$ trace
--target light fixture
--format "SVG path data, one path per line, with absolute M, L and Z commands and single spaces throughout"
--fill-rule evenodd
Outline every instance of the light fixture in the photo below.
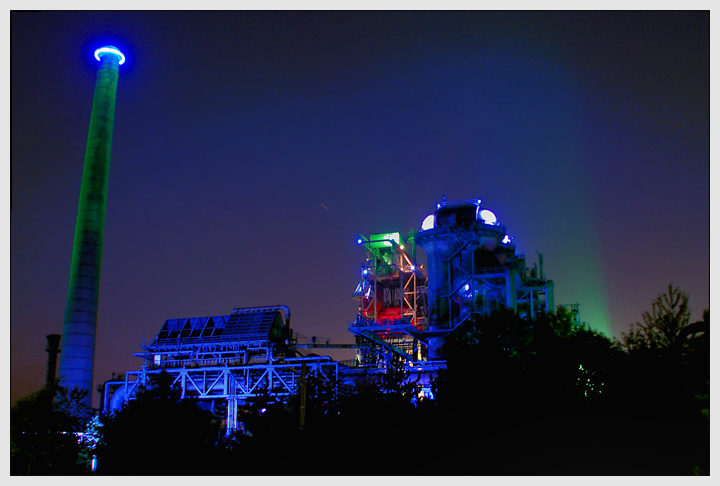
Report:
M 102 56 L 105 54 L 111 54 L 115 55 L 119 57 L 119 65 L 122 65 L 125 61 L 125 57 L 123 53 L 117 48 L 113 46 L 105 46 L 96 50 L 94 54 L 96 60 L 100 61 Z
M 421 230 L 424 231 L 432 229 L 434 229 L 435 223 L 435 215 L 433 214 L 429 214 L 423 221 L 421 225 Z
M 392 246 L 392 241 L 393 241 L 397 244 L 401 243 L 400 242 L 400 237 L 399 233 L 395 232 L 396 233 L 391 233 L 383 235 L 384 245 L 387 246 Z
M 482 209 L 479 214 L 480 217 L 484 224 L 495 225 L 497 224 L 497 219 L 494 213 L 491 211 L 487 209 Z

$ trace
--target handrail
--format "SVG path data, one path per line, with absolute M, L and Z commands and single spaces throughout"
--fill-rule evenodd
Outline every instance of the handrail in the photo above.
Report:
M 349 327 L 358 327 L 381 326 L 401 326 L 412 325 L 412 320 L 407 318 L 389 319 L 382 319 L 378 320 L 374 319 L 367 319 L 359 318 L 354 321 L 349 321 Z
M 508 266 L 496 266 L 492 267 L 482 267 L 475 271 L 474 274 L 496 274 L 505 273 L 512 267 Z
M 263 365 L 271 363 L 277 366 L 285 365 L 290 366 L 300 361 L 323 361 L 331 359 L 326 356 L 294 358 L 285 358 L 281 360 L 275 360 L 268 356 L 253 356 L 244 361 L 243 357 L 209 358 L 203 358 L 201 359 L 193 358 L 174 360 L 163 360 L 158 363 L 154 363 L 148 368 L 153 369 L 173 368 L 188 367 L 189 364 L 193 367 L 224 366 L 240 366 Z
M 142 341 L 142 346 L 144 350 L 151 345 L 157 346 L 170 345 L 185 345 L 208 344 L 239 342 L 244 343 L 250 341 L 268 341 L 266 333 L 257 333 L 240 336 L 236 335 L 230 336 L 217 336 L 195 337 L 183 337 L 155 339 L 146 339 Z

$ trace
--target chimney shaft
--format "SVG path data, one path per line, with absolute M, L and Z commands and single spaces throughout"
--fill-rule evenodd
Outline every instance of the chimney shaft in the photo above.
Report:
M 110 45 L 96 51 L 95 56 L 100 62 L 97 74 L 85 158 L 74 240 L 62 339 L 64 352 L 60 355 L 59 370 L 60 384 L 69 389 L 79 388 L 88 392 L 85 402 L 91 407 L 99 287 L 108 181 L 119 67 L 124 61 L 124 57 L 119 50 Z
M 50 386 L 56 378 L 56 371 L 57 357 L 60 352 L 59 346 L 61 339 L 61 335 L 57 334 L 51 334 L 46 336 L 47 345 L 46 346 L 46 350 L 48 353 L 48 357 L 46 381 L 46 386 Z

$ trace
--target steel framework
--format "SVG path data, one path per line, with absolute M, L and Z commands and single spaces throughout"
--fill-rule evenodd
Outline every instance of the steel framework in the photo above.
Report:
M 544 278 L 542 255 L 539 255 L 540 274 L 536 267 L 527 270 L 525 256 L 517 253 L 511 238 L 492 212 L 482 207 L 480 199 L 439 203 L 435 212 L 427 218 L 420 231 L 410 233 L 408 240 L 411 250 L 409 254 L 399 233 L 376 234 L 366 238 L 361 235 L 357 242 L 366 248 L 366 261 L 362 268 L 363 278 L 353 294 L 360 302 L 358 314 L 348 329 L 356 335 L 361 366 L 376 366 L 392 361 L 417 364 L 429 360 L 443 360 L 442 347 L 445 337 L 473 315 L 490 313 L 501 308 L 509 308 L 524 316 L 535 318 L 538 313 L 554 311 L 554 283 Z M 428 257 L 427 277 L 415 259 L 415 243 L 424 249 Z
M 366 260 L 361 269 L 362 278 L 353 295 L 360 302 L 358 314 L 355 320 L 349 323 L 349 329 L 356 337 L 358 356 L 358 366 L 373 367 L 399 359 L 405 362 L 416 362 L 424 360 L 426 345 L 421 336 L 426 324 L 427 312 L 425 293 L 427 279 L 422 269 L 415 260 L 414 233 L 410 233 L 406 243 L 399 233 L 371 234 L 369 238 L 359 235 L 358 242 L 366 251 Z
M 172 379 L 172 385 L 180 388 L 181 398 L 194 398 L 203 401 L 216 412 L 225 410 L 227 435 L 239 429 L 238 406 L 262 397 L 270 397 L 274 400 L 282 400 L 299 392 L 300 384 L 308 377 L 315 376 L 330 383 L 338 384 L 340 364 L 325 356 L 295 356 L 293 333 L 289 327 L 290 310 L 287 306 L 234 309 L 231 315 L 172 319 L 166 321 L 155 339 L 143 341 L 143 352 L 135 355 L 145 360 L 145 365 L 138 371 L 127 372 L 124 381 L 110 381 L 105 384 L 103 410 L 108 413 L 118 410 L 124 403 L 137 398 L 139 391 L 151 386 L 153 377 L 165 371 Z
M 281 400 L 298 393 L 301 381 L 308 377 L 315 376 L 330 383 L 339 383 L 338 363 L 325 356 L 286 358 L 274 363 L 239 365 L 182 367 L 166 366 L 159 367 L 143 366 L 141 370 L 127 372 L 124 381 L 110 381 L 105 384 L 103 411 L 115 411 L 128 401 L 137 398 L 138 391 L 152 385 L 152 377 L 164 372 L 172 377 L 172 384 L 180 387 L 182 399 L 191 397 L 209 402 L 214 411 L 226 408 L 226 433 L 229 434 L 239 429 L 238 412 L 238 405 L 248 403 L 260 397 L 271 396 L 276 400 Z M 218 408 L 219 403 L 225 404 Z
M 194 397 L 225 413 L 227 434 L 239 429 L 238 407 L 263 397 L 281 400 L 298 393 L 303 408 L 303 382 L 311 376 L 333 384 L 337 393 L 338 384 L 352 381 L 354 377 L 383 373 L 391 366 L 401 368 L 418 379 L 425 392 L 430 393 L 431 376 L 446 365 L 442 349 L 444 338 L 473 315 L 488 314 L 497 309 L 508 308 L 529 319 L 555 310 L 553 281 L 544 278 L 542 254 L 533 269 L 527 269 L 525 256 L 518 253 L 504 226 L 498 223 L 492 212 L 480 206 L 481 200 L 439 203 L 436 211 L 423 222 L 422 230 L 411 232 L 405 242 L 398 232 L 358 237 L 358 244 L 364 246 L 366 259 L 361 268 L 362 277 L 353 294 L 359 302 L 358 315 L 347 327 L 356 337 L 355 345 L 322 343 L 293 332 L 289 326 L 290 312 L 287 306 L 234 309 L 231 315 L 167 319 L 156 338 L 142 342 L 143 353 L 136 354 L 146 361 L 141 370 L 127 373 L 124 380 L 106 382 L 103 407 L 106 412 L 116 410 L 151 384 L 153 375 L 165 372 L 180 389 L 182 397 Z M 324 356 L 303 356 L 299 348 L 343 348 L 356 347 L 356 361 L 348 366 Z M 427 272 L 415 259 L 415 242 L 426 251 L 428 265 Z M 574 321 L 579 321 L 578 304 L 570 306 Z

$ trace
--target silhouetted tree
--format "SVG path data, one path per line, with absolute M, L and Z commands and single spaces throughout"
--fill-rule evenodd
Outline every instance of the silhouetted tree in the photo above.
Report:
M 110 475 L 165 475 L 212 474 L 213 453 L 220 439 L 220 424 L 211 412 L 199 408 L 196 399 L 181 399 L 181 390 L 176 386 L 171 386 L 172 378 L 164 372 L 151 379 L 151 385 L 139 393 L 137 399 L 131 400 L 112 416 L 103 418 L 102 435 L 96 450 L 98 458 L 97 474 Z
M 642 321 L 630 326 L 629 332 L 621 335 L 620 341 L 628 356 L 621 382 L 621 403 L 612 404 L 617 417 L 633 422 L 633 434 L 629 436 L 629 442 L 640 451 L 651 449 L 655 452 L 638 455 L 638 462 L 647 464 L 655 474 L 709 474 L 709 310 L 704 313 L 704 320 L 690 325 L 689 296 L 670 283 L 666 292 L 658 295 L 649 311 L 642 313 Z
M 80 458 L 81 448 L 78 434 L 83 431 L 89 410 L 83 401 L 88 392 L 75 389 L 69 390 L 59 385 L 57 381 L 25 398 L 18 400 L 11 410 L 10 418 L 11 440 L 11 475 L 76 475 L 89 473 L 88 465 Z
M 632 352 L 640 350 L 662 351 L 675 350 L 684 344 L 683 330 L 688 326 L 690 320 L 689 297 L 680 289 L 669 284 L 666 292 L 659 294 L 652 304 L 651 310 L 643 312 L 642 317 L 643 322 L 638 322 L 631 324 L 628 333 L 622 333 L 621 338 L 622 342 L 628 351 Z
M 454 474 L 546 474 L 559 468 L 580 466 L 588 458 L 581 453 L 593 450 L 592 443 L 602 443 L 609 429 L 602 425 L 603 409 L 609 398 L 618 396 L 617 375 L 625 358 L 623 353 L 609 338 L 584 326 L 574 326 L 567 312 L 539 313 L 535 319 L 524 318 L 509 310 L 501 310 L 489 315 L 479 315 L 467 320 L 446 342 L 447 370 L 436 379 L 438 406 L 435 423 L 438 431 L 434 433 L 432 442 L 446 444 L 437 460 L 457 464 Z

